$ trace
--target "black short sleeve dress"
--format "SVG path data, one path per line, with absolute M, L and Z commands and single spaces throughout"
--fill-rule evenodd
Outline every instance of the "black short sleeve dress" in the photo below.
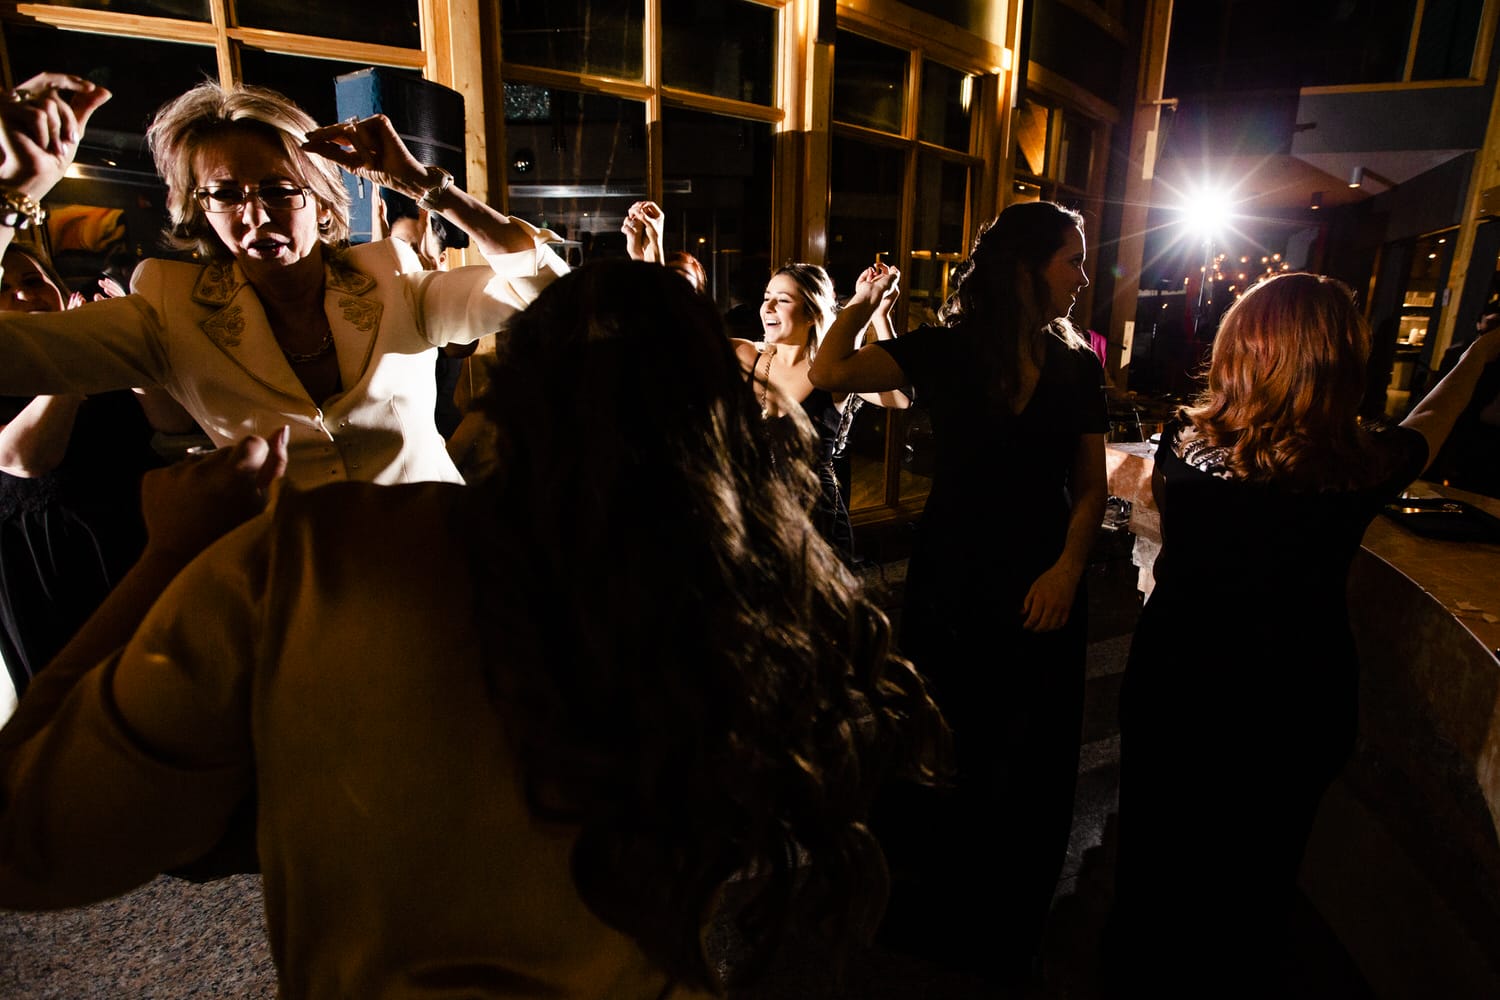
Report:
M 1030 585 L 1062 555 L 1071 512 L 1070 479 L 1082 436 L 1107 430 L 1103 372 L 1094 352 L 1048 336 L 1039 382 L 1019 415 L 993 390 L 978 330 L 924 326 L 894 340 L 879 341 L 914 386 L 917 405 L 930 409 L 935 456 L 934 477 L 909 564 L 900 633 L 901 649 L 932 682 L 935 696 L 954 730 L 958 786 L 949 800 L 930 807 L 943 817 L 914 833 L 910 853 L 919 869 L 912 882 L 942 888 L 904 904 L 900 882 L 904 833 L 895 820 L 893 851 L 898 880 L 891 919 L 901 920 L 900 910 L 917 911 L 912 922 L 950 957 L 984 956 L 985 972 L 1007 979 L 1007 964 L 1023 975 L 1037 951 L 1056 880 L 1065 859 L 1079 749 L 1087 627 L 1085 590 L 1081 585 L 1066 627 L 1053 633 L 1023 631 L 1021 607 Z M 961 914 L 949 924 L 935 914 Z
M 1134 634 L 1122 695 L 1122 772 L 1115 931 L 1131 940 L 1115 944 L 1150 976 L 1160 975 L 1160 949 L 1169 947 L 1174 970 L 1188 954 L 1201 957 L 1205 971 L 1217 966 L 1268 969 L 1294 895 L 1298 867 L 1320 798 L 1351 752 L 1356 735 L 1358 667 L 1346 602 L 1347 575 L 1368 525 L 1380 510 L 1420 473 L 1428 457 L 1424 438 L 1412 430 L 1389 426 L 1374 433 L 1369 485 L 1355 489 L 1303 490 L 1233 478 L 1224 465 L 1225 450 L 1183 440 L 1183 424 L 1167 426 L 1155 456 L 1153 485 L 1162 518 L 1163 545 L 1154 567 L 1156 582 Z

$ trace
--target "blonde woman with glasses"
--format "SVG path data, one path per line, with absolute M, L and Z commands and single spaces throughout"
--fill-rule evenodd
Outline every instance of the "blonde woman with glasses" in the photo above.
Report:
M 290 428 L 288 480 L 303 488 L 349 479 L 389 483 L 427 480 L 462 481 L 433 422 L 433 353 L 444 344 L 471 342 L 498 330 L 566 266 L 546 245 L 552 234 L 500 214 L 458 188 L 445 170 L 417 162 L 383 115 L 320 127 L 291 101 L 267 89 L 204 82 L 161 108 L 146 136 L 168 191 L 169 245 L 198 254 L 197 262 L 148 260 L 136 271 L 130 296 L 59 314 L 0 317 L 0 394 L 89 393 L 134 386 L 162 386 L 187 409 L 217 446 Z M 71 164 L 87 121 L 110 93 L 79 76 L 40 74 L 0 99 L 0 251 L 18 227 L 41 221 L 40 202 Z M 414 251 L 397 240 L 347 247 L 349 203 L 339 166 L 435 209 L 469 233 L 487 264 L 442 272 L 424 271 Z

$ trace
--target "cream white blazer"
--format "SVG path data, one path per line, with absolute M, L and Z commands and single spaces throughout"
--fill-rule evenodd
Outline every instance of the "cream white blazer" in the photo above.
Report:
M 424 271 L 412 249 L 399 240 L 384 240 L 326 254 L 325 310 L 334 339 L 343 389 L 319 406 L 308 396 L 276 341 L 257 295 L 234 262 L 199 264 L 147 259 L 137 270 L 130 295 L 51 314 L 0 313 L 0 395 L 96 393 L 119 388 L 160 385 L 183 406 L 218 447 L 250 434 L 268 437 L 284 425 L 291 426 L 288 481 L 303 489 L 347 479 L 387 484 L 429 480 L 462 482 L 434 424 L 434 350 L 445 343 L 473 341 L 497 331 L 568 266 L 544 244 L 550 233 L 536 231 L 536 249 L 486 257 L 488 263 L 447 272 Z

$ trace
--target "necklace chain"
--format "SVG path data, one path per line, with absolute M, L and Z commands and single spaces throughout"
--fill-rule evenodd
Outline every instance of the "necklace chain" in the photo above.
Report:
M 758 387 L 763 419 L 771 416 L 768 400 L 768 389 L 770 378 L 773 352 L 769 350 L 762 352 L 766 360 L 766 369 L 764 379 L 759 382 Z M 757 360 L 756 369 L 759 365 L 759 360 Z
M 294 353 L 283 348 L 283 353 L 291 364 L 303 364 L 319 360 L 329 354 L 333 348 L 333 338 L 330 328 L 325 334 L 317 348 L 310 352 L 302 353 Z

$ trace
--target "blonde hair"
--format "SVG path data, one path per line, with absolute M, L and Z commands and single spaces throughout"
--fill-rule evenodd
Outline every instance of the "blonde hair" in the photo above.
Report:
M 1185 439 L 1200 436 L 1211 445 L 1227 448 L 1227 467 L 1235 477 L 1251 481 L 1281 481 L 1311 489 L 1351 488 L 1377 480 L 1383 471 L 1358 412 L 1366 387 L 1366 370 L 1371 348 L 1370 329 L 1355 305 L 1352 289 L 1335 279 L 1305 272 L 1273 276 L 1249 289 L 1225 314 L 1213 347 L 1206 390 L 1179 415 L 1192 425 Z
M 196 250 L 206 256 L 223 257 L 229 254 L 204 217 L 195 197 L 198 182 L 193 173 L 195 156 L 208 139 L 239 134 L 259 134 L 281 147 L 291 165 L 297 182 L 308 189 L 320 209 L 327 210 L 329 218 L 319 226 L 323 241 L 337 246 L 348 240 L 350 200 L 337 164 L 306 153 L 300 147 L 307 133 L 319 125 L 287 97 L 266 88 L 242 85 L 226 88 L 207 80 L 161 107 L 145 134 L 157 168 L 168 188 L 167 207 L 173 226 L 164 236 L 168 245 L 181 250 Z

